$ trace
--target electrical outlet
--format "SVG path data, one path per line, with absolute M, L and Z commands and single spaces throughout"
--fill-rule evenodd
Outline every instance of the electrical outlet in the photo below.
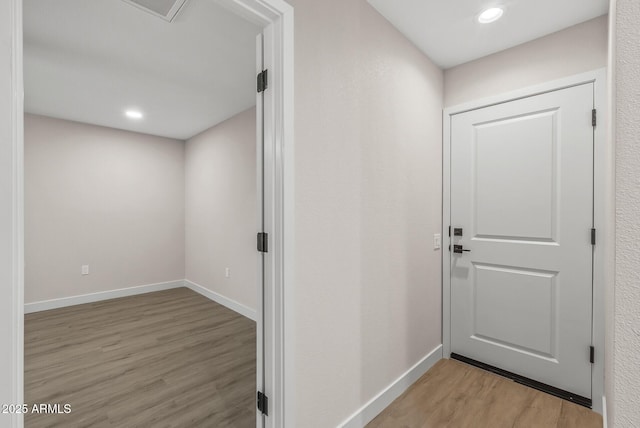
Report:
M 225 269 L 225 276 L 226 278 L 230 278 L 230 269 L 231 268 L 227 267 Z
M 441 234 L 434 234 L 433 242 L 434 246 L 434 249 L 440 249 L 441 247 Z
M 89 265 L 82 265 L 81 270 L 81 274 L 84 275 L 88 275 L 89 273 Z

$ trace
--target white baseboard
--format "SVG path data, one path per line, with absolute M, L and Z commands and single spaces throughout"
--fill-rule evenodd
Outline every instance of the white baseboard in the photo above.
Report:
M 28 303 L 24 305 L 24 313 L 26 314 L 82 304 L 148 293 L 176 288 L 185 287 L 238 313 L 256 322 L 256 311 L 244 305 L 210 290 L 202 286 L 188 280 L 176 280 L 165 282 L 138 286 L 88 294 Z
M 359 409 L 345 421 L 338 426 L 340 428 L 362 428 L 379 414 L 404 392 L 435 364 L 442 358 L 442 345 L 439 345 L 422 359 L 363 406 Z
M 24 310 L 25 314 L 43 311 L 65 307 L 82 304 L 141 294 L 177 288 L 185 286 L 183 280 L 165 282 L 138 286 L 107 291 L 61 298 L 24 304 Z
M 184 286 L 192 290 L 197 293 L 202 295 L 254 321 L 258 320 L 256 311 L 236 301 L 219 294 L 189 280 L 184 280 Z

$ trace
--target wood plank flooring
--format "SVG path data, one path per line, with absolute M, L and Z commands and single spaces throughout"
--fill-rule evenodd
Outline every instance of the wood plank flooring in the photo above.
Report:
M 186 288 L 170 290 L 29 314 L 25 318 L 25 403 L 71 404 L 71 414 L 26 414 L 25 428 L 57 427 L 74 428 L 152 427 L 156 428 L 229 427 L 255 427 L 256 327 L 254 322 Z
M 602 428 L 602 417 L 586 408 L 516 383 L 507 379 L 457 361 L 443 359 L 436 364 L 402 395 L 369 424 L 366 428 L 439 428 L 444 427 L 461 428 Z

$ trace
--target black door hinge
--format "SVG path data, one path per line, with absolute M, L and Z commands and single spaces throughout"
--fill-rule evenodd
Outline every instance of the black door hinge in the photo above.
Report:
M 595 350 L 594 346 L 590 346 L 590 363 L 595 363 Z
M 263 232 L 259 232 L 257 235 L 257 251 L 267 253 L 268 251 L 268 234 Z
M 451 234 L 451 226 L 449 226 L 448 229 L 448 235 L 450 238 Z
M 596 230 L 597 229 L 593 228 L 591 230 L 591 245 L 596 245 Z
M 266 416 L 268 416 L 268 397 L 263 393 L 259 391 L 257 393 L 257 407 L 260 412 Z
M 260 93 L 264 91 L 268 88 L 268 72 L 267 70 L 263 70 L 262 72 L 257 75 L 257 92 Z
M 595 127 L 597 123 L 597 116 L 596 109 L 592 109 L 592 126 Z

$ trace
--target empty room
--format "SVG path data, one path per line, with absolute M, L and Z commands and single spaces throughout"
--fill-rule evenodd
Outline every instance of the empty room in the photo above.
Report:
M 640 425 L 640 363 L 639 213 L 640 5 L 637 0 L 59 0 L 8 0 L 0 4 L 0 164 L 0 342 L 0 426 L 338 428 L 632 428 Z
M 27 413 L 25 427 L 166 426 L 254 426 L 256 421 L 255 400 L 257 369 L 256 329 L 260 260 L 255 244 L 260 218 L 258 188 L 255 73 L 256 65 L 256 38 L 262 29 L 207 0 L 178 1 L 165 9 L 147 10 L 143 3 L 70 0 L 24 2 L 25 119 L 25 400 L 30 403 L 50 403 L 54 406 Z

